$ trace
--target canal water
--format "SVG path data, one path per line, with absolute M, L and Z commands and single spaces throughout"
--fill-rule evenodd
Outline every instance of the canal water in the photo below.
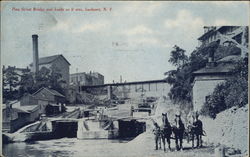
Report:
M 38 141 L 30 143 L 21 142 L 17 143 L 4 144 L 3 147 L 3 155 L 7 157 L 35 157 L 39 156 L 50 157 L 82 157 L 87 156 L 85 157 L 94 156 L 111 156 L 115 154 L 119 154 L 119 150 L 122 150 L 122 147 L 130 140 L 109 140 L 105 139 L 101 140 L 79 140 L 76 138 L 64 138 L 60 139 L 43 141 Z

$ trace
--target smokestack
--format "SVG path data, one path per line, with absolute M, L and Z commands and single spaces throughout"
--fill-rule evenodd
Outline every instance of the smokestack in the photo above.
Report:
M 208 67 L 206 68 L 209 68 L 214 67 L 216 63 L 215 64 L 214 57 L 215 49 L 212 49 L 209 53 L 208 62 L 206 66 Z
M 35 73 L 37 73 L 39 69 L 39 64 L 38 66 L 39 62 L 38 64 L 39 60 L 38 51 L 38 35 L 34 34 L 33 36 L 32 34 L 33 48 L 33 64 L 32 71 Z
M 120 75 L 120 83 L 122 83 L 122 75 Z

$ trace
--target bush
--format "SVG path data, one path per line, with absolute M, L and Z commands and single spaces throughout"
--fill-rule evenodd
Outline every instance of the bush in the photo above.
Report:
M 204 115 L 210 116 L 212 118 L 216 118 L 216 114 L 220 113 L 220 112 L 225 110 L 234 106 L 242 107 L 248 103 L 248 69 L 247 65 L 248 65 L 247 59 L 243 60 L 239 61 L 241 62 L 236 63 L 235 69 L 232 70 L 232 72 L 233 76 L 225 81 L 224 83 L 217 85 L 217 86 L 214 91 L 210 96 L 207 96 L 206 101 L 202 109 L 201 108 L 201 113 Z

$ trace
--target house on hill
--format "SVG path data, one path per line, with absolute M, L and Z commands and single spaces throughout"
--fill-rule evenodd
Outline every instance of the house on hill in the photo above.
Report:
M 204 29 L 204 34 L 203 34 L 198 38 L 199 44 L 199 46 L 205 46 L 213 42 L 217 42 L 221 45 L 226 46 L 234 45 L 239 48 L 241 49 L 241 56 L 244 57 L 245 57 L 248 51 L 248 26 L 205 26 Z
M 235 65 L 239 60 L 247 57 L 248 51 L 248 26 L 222 26 L 218 27 L 212 26 L 204 26 L 204 33 L 198 39 L 201 47 L 210 46 L 208 45 L 216 42 L 226 47 L 231 46 L 236 47 L 241 50 L 239 54 L 236 49 L 233 49 L 233 53 L 229 53 L 229 51 L 221 52 L 219 50 L 217 54 L 213 53 L 209 54 L 207 66 L 192 73 L 194 77 L 193 88 L 193 97 L 192 101 L 194 110 L 198 111 L 201 109 L 209 95 L 211 95 L 217 85 L 223 82 L 228 78 L 230 78 L 233 74 L 231 71 L 234 69 Z M 223 52 L 225 55 L 220 56 Z
M 211 61 L 207 63 L 206 67 L 205 67 L 194 72 L 193 73 L 194 77 L 193 88 L 193 106 L 195 111 L 197 111 L 201 110 L 201 109 L 209 95 L 212 94 L 215 88 L 218 84 L 222 83 L 233 74 L 230 72 L 233 70 L 235 66 L 235 62 L 237 62 L 241 57 L 237 55 L 232 55 L 223 58 L 215 62 Z

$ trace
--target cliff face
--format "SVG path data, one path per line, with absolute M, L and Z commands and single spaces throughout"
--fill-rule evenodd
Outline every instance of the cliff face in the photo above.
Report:
M 207 136 L 203 137 L 206 142 L 217 144 L 219 143 L 226 146 L 238 149 L 240 149 L 242 154 L 248 154 L 248 123 L 248 105 L 245 106 L 240 108 L 234 107 L 231 108 L 218 114 L 215 120 L 208 118 L 202 118 L 204 129 L 206 132 Z

